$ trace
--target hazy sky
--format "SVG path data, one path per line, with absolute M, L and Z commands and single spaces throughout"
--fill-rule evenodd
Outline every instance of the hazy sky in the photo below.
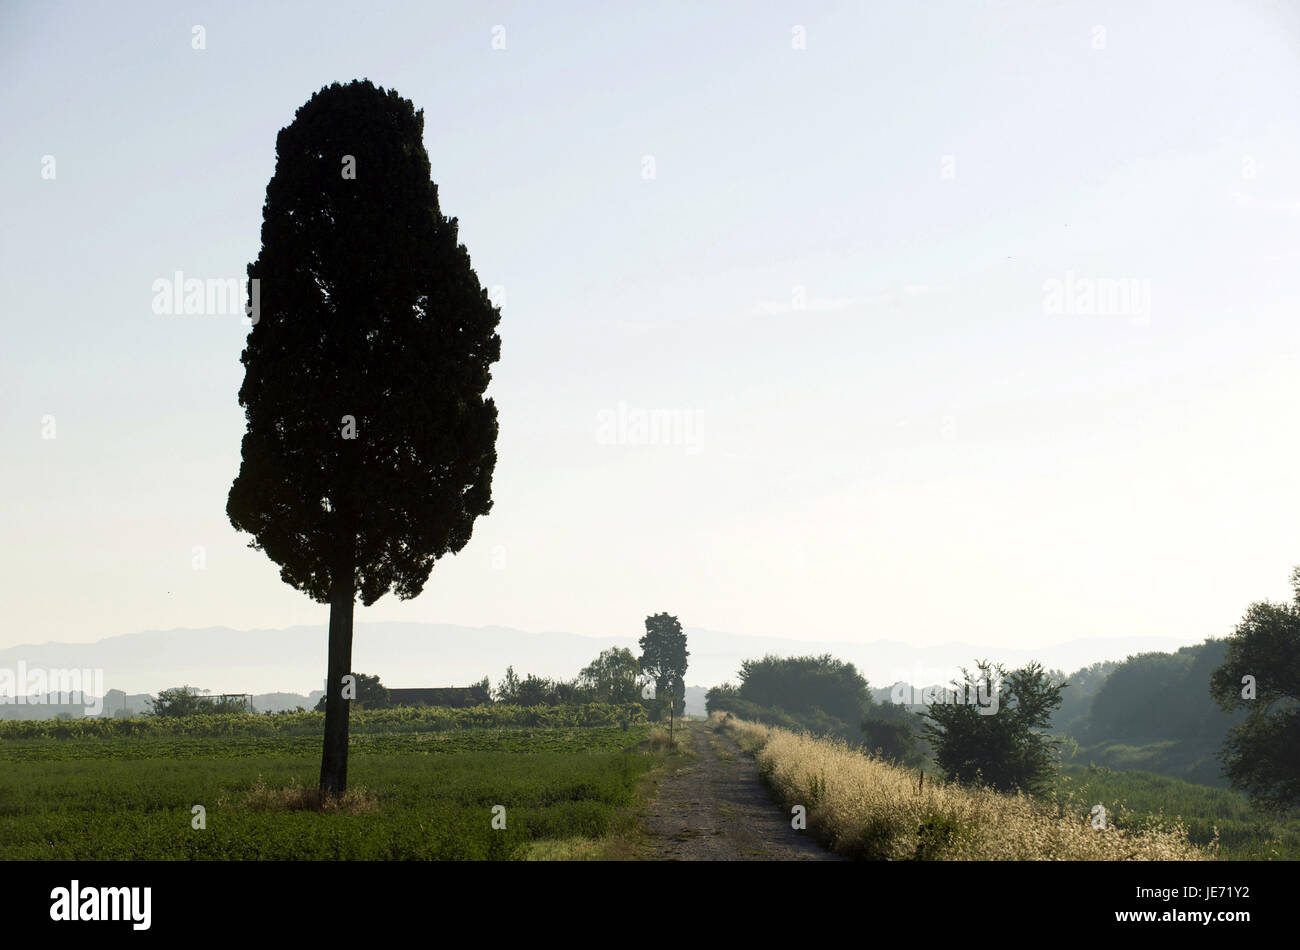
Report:
M 484 286 L 503 288 L 502 353 L 490 391 L 501 411 L 494 507 L 462 554 L 439 564 L 418 600 L 382 599 L 357 619 L 434 621 L 604 635 L 641 633 L 646 614 L 667 610 L 689 626 L 792 637 L 1030 646 L 1089 635 L 1226 635 L 1253 599 L 1283 599 L 1300 552 L 1300 283 L 1300 13 L 1289 3 L 927 3 L 920 3 L 494 4 L 22 4 L 0 5 L 0 271 L 5 326 L 0 354 L 0 646 L 176 627 L 266 627 L 324 621 L 329 611 L 280 582 L 277 568 L 228 525 L 224 504 L 240 458 L 243 325 L 237 315 L 155 315 L 154 280 L 239 278 L 259 250 L 261 209 L 278 131 L 320 86 L 361 77 L 397 90 L 424 110 L 432 172 Z M 637 414 L 654 411 L 676 424 L 658 444 L 638 444 Z M 1103 280 L 1130 291 L 1109 314 L 1085 296 Z

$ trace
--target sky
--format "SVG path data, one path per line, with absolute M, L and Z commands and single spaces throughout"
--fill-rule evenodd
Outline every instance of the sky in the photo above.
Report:
M 425 112 L 425 140 L 443 212 L 456 218 L 479 279 L 501 305 L 502 355 L 489 390 L 501 413 L 493 508 L 462 553 L 438 563 L 421 597 L 357 608 L 357 617 L 628 636 L 662 610 L 692 627 L 803 639 L 1032 646 L 1091 636 L 1227 636 L 1252 601 L 1290 599 L 1289 572 L 1300 560 L 1299 323 L 1300 9 L 1287 3 L 602 3 L 61 4 L 9 2 L 0 7 L 0 284 L 4 289 L 0 379 L 0 647 L 184 627 L 268 628 L 326 621 L 328 609 L 289 587 L 224 514 L 240 458 L 243 325 L 238 314 L 155 314 L 155 280 L 239 278 L 256 255 L 277 133 L 321 86 L 362 77 L 396 90 Z

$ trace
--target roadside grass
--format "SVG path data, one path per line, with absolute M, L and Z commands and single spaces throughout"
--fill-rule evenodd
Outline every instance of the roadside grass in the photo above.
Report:
M 671 737 L 669 729 L 658 726 L 654 726 L 649 729 L 646 741 L 649 750 L 656 753 L 690 756 L 694 755 L 689 729 L 684 727 L 673 730 Z
M 920 784 L 917 773 L 864 755 L 840 742 L 808 736 L 733 718 L 715 718 L 712 725 L 726 730 L 746 752 L 755 756 L 762 779 L 783 807 L 805 806 L 809 830 L 834 852 L 862 860 L 1205 860 L 1214 857 L 1214 848 L 1197 848 L 1188 841 L 1184 825 L 1172 820 L 1158 827 L 1093 829 L 1087 815 L 1059 814 L 1054 804 L 1019 795 L 926 780 Z
M 529 845 L 517 855 L 517 859 L 532 861 L 629 861 L 646 859 L 650 838 L 645 829 L 644 818 L 650 804 L 657 798 L 659 786 L 663 780 L 690 766 L 694 757 L 683 729 L 675 735 L 670 745 L 667 730 L 653 727 L 645 731 L 645 738 L 632 750 L 654 763 L 637 778 L 633 795 L 629 803 L 617 809 L 607 832 L 598 840 L 576 837 L 540 840 Z

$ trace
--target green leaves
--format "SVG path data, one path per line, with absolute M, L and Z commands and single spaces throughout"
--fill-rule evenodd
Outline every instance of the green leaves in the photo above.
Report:
M 1294 604 L 1253 603 L 1226 644 L 1223 663 L 1210 676 L 1210 694 L 1223 710 L 1245 710 L 1246 718 L 1228 732 L 1220 756 L 1226 775 L 1234 787 L 1247 793 L 1255 804 L 1274 811 L 1300 810 L 1300 568 L 1291 576 L 1296 595 Z
M 923 712 L 923 732 L 934 750 L 935 761 L 951 780 L 969 784 L 985 784 L 1000 791 L 1039 791 L 1052 779 L 1056 765 L 1056 740 L 1039 731 L 1049 727 L 1053 710 L 1060 705 L 1064 683 L 1057 682 L 1036 662 L 1009 673 L 999 665 L 980 660 L 974 675 L 963 668 L 963 681 L 953 681 L 953 689 Z
M 641 674 L 641 668 L 635 656 L 628 649 L 615 647 L 602 651 L 597 658 L 580 672 L 578 680 L 580 686 L 590 691 L 593 701 L 611 703 L 629 703 L 637 701 L 640 695 L 638 680 Z
M 645 618 L 646 633 L 639 641 L 642 652 L 639 662 L 641 670 L 654 678 L 658 700 L 674 695 L 679 706 L 684 697 L 684 675 L 689 654 L 686 648 L 686 637 L 677 618 L 665 612 Z
M 867 682 L 852 664 L 825 654 L 820 656 L 780 657 L 769 655 L 760 660 L 746 660 L 741 665 L 738 697 L 764 707 L 778 707 L 794 714 L 806 714 L 816 710 L 851 726 L 856 724 L 871 702 Z

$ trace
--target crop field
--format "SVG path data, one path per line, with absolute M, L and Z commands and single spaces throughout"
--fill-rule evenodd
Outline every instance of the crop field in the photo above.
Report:
M 322 737 L 325 715 L 319 711 L 270 715 L 230 714 L 175 717 L 145 717 L 121 719 L 33 720 L 0 721 L 0 749 L 6 741 L 37 738 L 44 739 L 186 737 L 267 737 L 293 735 Z M 497 705 L 459 709 L 424 707 L 371 710 L 356 709 L 351 712 L 350 731 L 353 736 L 370 733 L 429 732 L 475 728 L 537 727 L 545 728 L 617 726 L 627 717 L 631 722 L 644 723 L 647 715 L 639 703 L 626 706 L 593 703 L 576 705 L 528 707 Z
M 126 719 L 96 723 L 6 723 L 0 734 L 0 860 L 96 860 L 506 860 L 542 855 L 565 856 L 631 829 L 637 782 L 659 761 L 644 745 L 649 728 L 640 721 L 629 726 L 448 726 L 447 710 L 399 710 L 427 714 L 423 717 L 356 716 L 349 757 L 349 803 L 333 813 L 301 807 L 301 791 L 313 789 L 319 776 L 320 734 L 304 734 L 321 715 L 196 717 L 225 723 Z M 38 727 L 84 726 L 58 739 Z M 521 718 L 506 710 L 501 719 Z
M 77 761 L 97 759 L 232 758 L 251 756 L 315 756 L 319 765 L 321 736 L 284 734 L 273 736 L 237 736 L 201 737 L 157 735 L 103 739 L 85 737 L 73 739 L 17 739 L 0 742 L 0 762 L 53 761 Z M 410 752 L 460 753 L 473 751 L 496 752 L 611 752 L 624 748 L 633 732 L 614 727 L 568 728 L 467 729 L 454 731 L 352 734 L 349 744 L 350 754 L 394 754 Z

